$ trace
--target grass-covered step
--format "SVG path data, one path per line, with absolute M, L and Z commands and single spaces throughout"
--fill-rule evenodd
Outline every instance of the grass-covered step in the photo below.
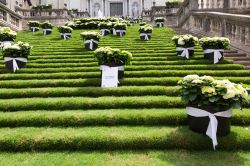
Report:
M 53 88 L 40 88 L 18 89 L 0 89 L 0 99 L 22 98 L 43 97 L 78 97 L 90 97 L 111 96 L 151 96 L 149 95 L 155 96 L 159 95 L 174 96 L 178 96 L 180 88 L 176 86 L 171 87 L 163 86 L 127 86 L 129 87 L 124 86 L 123 87 L 115 88 L 111 88 L 89 87 L 75 87 L 67 88 L 63 87 Z
M 214 72 L 216 71 L 210 70 L 179 70 L 181 71 L 173 70 L 158 71 L 154 70 L 148 70 L 144 71 L 128 71 L 124 73 L 125 77 L 127 78 L 148 77 L 182 77 L 190 74 L 207 75 L 221 77 L 227 76 L 242 77 L 249 77 L 250 75 L 250 71 L 246 70 L 226 71 L 221 70 Z M 100 70 L 95 72 L 78 72 L 70 73 L 66 72 L 50 73 L 42 73 L 38 75 L 35 73 L 31 73 L 7 74 L 1 74 L 0 77 L 1 80 L 12 80 L 21 79 L 25 80 L 30 79 L 55 79 L 86 78 L 101 78 Z
M 80 109 L 108 109 L 131 108 L 179 108 L 184 107 L 184 103 L 182 103 L 180 97 L 156 96 L 148 96 L 138 97 L 140 96 L 132 97 L 112 97 L 100 97 L 96 98 L 86 97 L 70 97 L 48 98 L 25 98 L 17 99 L 19 98 L 9 99 L 4 99 L 0 100 L 0 111 L 6 112 L 35 110 L 57 110 Z
M 33 55 L 29 57 L 29 60 L 47 59 L 83 59 L 92 58 L 92 60 L 94 56 L 93 53 L 87 54 L 89 53 L 83 53 L 85 54 L 77 55 L 72 54 L 66 55 L 59 55 L 61 54 L 55 55 Z M 133 54 L 133 60 L 135 60 L 145 58 L 145 59 L 152 58 L 173 58 L 171 57 L 176 58 L 176 53 L 161 53 L 155 52 L 157 53 L 139 53 Z M 197 53 L 196 54 L 196 55 L 200 56 L 203 54 Z M 180 57 L 179 58 L 180 60 Z
M 75 127 L 98 126 L 117 126 L 121 125 L 134 126 L 140 125 L 149 126 L 166 126 L 187 125 L 188 120 L 187 117 L 186 110 L 182 108 L 177 109 L 122 109 L 100 110 L 77 110 L 57 111 L 53 110 L 49 111 L 42 110 L 38 111 L 31 111 L 9 112 L 0 112 L 0 127 L 47 127 L 45 126 L 54 127 Z M 247 109 L 242 110 L 233 110 L 233 115 L 231 119 L 232 125 L 249 126 L 250 124 L 250 110 Z
M 178 65 L 158 66 L 151 65 L 139 66 L 125 66 L 125 71 L 137 71 L 156 70 L 196 70 L 194 69 L 201 70 L 241 70 L 245 68 L 241 65 L 237 64 L 226 64 L 224 65 L 193 65 L 195 66 L 189 65 Z M 47 68 L 34 68 L 36 67 L 29 68 L 25 68 L 21 70 L 17 71 L 17 73 L 49 73 L 68 72 L 92 72 L 99 71 L 101 67 L 97 66 L 95 67 L 67 67 Z M 3 69 L 1 71 L 0 69 L 0 73 L 8 73 L 8 71 Z M 1 66 L 0 68 L 1 70 Z
M 77 109 L 108 109 L 131 108 L 143 108 L 147 109 L 152 108 L 182 108 L 186 105 L 182 102 L 180 97 L 166 96 L 138 96 L 124 97 L 107 96 L 103 97 L 96 97 L 98 98 L 90 97 L 59 97 L 49 98 L 26 98 L 0 99 L 0 111 L 7 112 L 21 111 L 38 110 L 62 110 L 60 111 L 72 109 L 74 110 Z M 249 102 L 242 105 L 247 108 L 250 108 L 250 104 Z M 247 100 L 250 101 L 250 96 Z
M 28 62 L 35 63 L 82 63 L 87 62 L 87 63 L 91 62 L 95 62 L 97 61 L 93 58 L 76 58 L 72 59 L 41 59 L 31 60 Z M 183 59 L 183 58 L 175 56 L 171 56 L 173 57 L 137 57 L 133 58 L 132 63 L 141 62 L 149 62 L 154 61 L 152 62 L 161 61 L 166 61 L 166 60 L 170 61 L 174 61 L 178 60 Z M 193 60 L 203 60 L 205 59 L 201 56 L 197 56 L 192 59 Z
M 40 151 L 49 150 L 105 150 L 116 150 L 120 149 L 124 150 L 147 149 L 177 149 L 200 150 L 212 150 L 212 144 L 210 139 L 203 135 L 192 132 L 186 127 L 137 127 L 126 126 L 122 127 L 95 127 L 73 128 L 37 128 L 33 127 L 9 128 L 0 128 L 0 151 L 19 151 L 42 150 Z M 250 132 L 249 127 L 239 127 L 233 126 L 230 134 L 224 137 L 218 137 L 218 144 L 217 150 L 250 150 Z
M 14 80 L 4 80 L 0 81 L 0 87 L 3 88 L 26 88 L 53 87 L 100 87 L 101 85 L 101 80 L 98 78 L 92 78 L 90 79 L 48 79 L 34 80 L 36 79 L 30 80 L 23 80 L 21 79 L 13 81 Z M 146 77 L 143 77 L 139 78 L 125 78 L 121 80 L 119 86 L 172 86 L 176 86 L 178 81 L 183 78 L 181 77 L 152 77 L 148 78 Z M 218 79 L 228 79 L 231 81 L 239 83 L 250 84 L 250 77 L 215 77 Z
M 17 153 L 5 152 L 0 153 L 0 164 L 4 166 L 12 165 L 39 166 L 55 165 L 58 166 L 68 166 L 72 165 L 77 166 L 88 165 L 95 166 L 93 165 L 116 166 L 149 166 L 153 165 L 160 166 L 169 166 L 173 165 L 180 166 L 190 166 L 190 164 L 193 166 L 213 166 L 224 165 L 228 166 L 245 165 L 250 165 L 250 151 L 221 151 L 217 152 L 211 151 L 203 151 L 181 150 L 166 150 L 162 151 L 156 150 L 148 150 L 134 151 L 130 150 L 128 151 L 102 151 L 80 152 L 21 152 Z

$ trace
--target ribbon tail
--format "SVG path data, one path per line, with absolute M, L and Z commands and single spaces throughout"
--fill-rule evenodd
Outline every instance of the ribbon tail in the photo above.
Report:
M 207 130 L 206 135 L 207 135 L 212 139 L 213 145 L 214 150 L 215 150 L 217 145 L 218 145 L 216 133 L 217 133 L 218 121 L 214 115 L 209 115 L 210 120 Z
M 14 72 L 18 70 L 19 70 L 19 68 L 15 59 L 13 59 L 13 70 Z
M 221 53 L 219 52 L 221 51 L 215 50 L 214 53 L 214 64 L 218 63 L 219 61 L 222 57 Z
M 92 51 L 93 47 L 93 40 L 91 40 L 90 43 L 90 48 Z

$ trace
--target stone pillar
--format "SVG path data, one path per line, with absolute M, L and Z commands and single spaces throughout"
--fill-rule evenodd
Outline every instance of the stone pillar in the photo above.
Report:
M 203 9 L 204 7 L 204 0 L 201 0 L 200 3 L 199 7 L 200 5 L 200 9 Z
M 241 29 L 237 24 L 236 26 L 236 34 L 235 39 L 238 41 L 240 41 L 240 37 Z
M 229 8 L 229 0 L 223 0 L 223 4 L 222 8 Z M 233 0 L 230 0 L 230 4 L 232 1 Z
M 127 14 L 129 17 L 130 13 L 130 0 L 127 0 Z
M 250 8 L 250 0 L 246 0 L 246 8 Z
M 103 12 L 103 16 L 106 16 L 105 5 L 105 0 L 103 0 L 102 3 Z
M 189 3 L 190 6 L 191 11 L 193 9 L 198 9 L 199 7 L 199 5 L 198 0 L 193 0 L 189 2 L 190 4 Z
M 225 37 L 227 33 L 226 30 L 227 26 L 226 21 L 224 18 L 223 21 L 221 23 L 221 36 Z
M 90 0 L 88 0 L 88 11 L 91 17 L 91 9 Z
M 250 28 L 248 27 L 246 27 L 245 37 L 246 36 L 245 44 L 249 44 L 250 42 Z

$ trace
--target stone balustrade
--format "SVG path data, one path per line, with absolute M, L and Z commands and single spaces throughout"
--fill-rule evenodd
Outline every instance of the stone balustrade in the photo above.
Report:
M 193 16 L 188 20 L 189 22 L 189 26 L 185 25 L 184 28 L 193 31 L 197 31 L 202 32 L 207 35 L 210 36 L 215 36 L 228 37 L 232 41 L 246 45 L 250 44 L 250 16 L 233 14 L 224 13 L 216 12 L 196 12 L 191 15 Z
M 154 6 L 150 9 L 152 10 L 143 10 L 142 13 L 142 18 L 145 20 L 152 22 L 157 17 L 165 17 L 167 19 L 167 23 L 169 23 L 168 25 L 176 24 L 177 20 L 176 22 L 176 14 L 178 10 L 178 8 L 169 8 L 165 6 Z
M 43 10 L 35 9 L 28 9 L 16 8 L 17 12 L 25 18 L 34 18 L 39 17 L 37 18 L 46 17 L 51 17 L 51 18 L 55 17 L 66 18 L 70 18 L 71 16 L 68 10 L 66 9 L 41 9 Z
M 234 0 L 185 0 L 183 4 L 177 13 L 178 22 L 178 26 L 190 31 L 202 33 L 206 36 L 216 36 L 227 37 L 236 43 L 240 43 L 246 45 L 250 45 L 250 15 L 245 13 L 242 11 L 247 11 L 246 13 L 249 13 L 249 4 L 250 0 L 240 0 L 242 1 Z M 239 6 L 234 6 L 236 2 Z M 241 13 L 243 14 L 236 14 Z
M 23 16 L 23 28 L 27 28 L 27 22 L 30 21 L 47 21 L 51 23 L 56 26 L 60 26 L 65 24 L 65 22 L 66 22 L 73 19 L 74 16 L 69 11 L 68 9 L 24 9 L 17 7 L 16 6 L 16 11 L 21 15 Z
M 199 8 L 200 9 L 220 9 L 227 8 L 231 9 L 240 8 L 245 9 L 250 8 L 250 0 L 198 0 Z

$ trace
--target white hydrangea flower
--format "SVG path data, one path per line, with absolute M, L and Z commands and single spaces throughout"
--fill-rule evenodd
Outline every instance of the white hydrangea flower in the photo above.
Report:
M 202 90 L 202 94 L 208 94 L 206 93 L 211 94 L 216 94 L 215 88 L 213 87 L 208 86 L 204 86 L 203 88 L 202 86 L 201 92 Z
M 183 38 L 179 38 L 178 41 L 178 45 L 182 45 L 180 46 L 185 45 L 185 42 Z
M 197 84 L 203 83 L 203 81 L 199 79 L 195 79 L 197 80 L 193 80 L 192 83 Z
M 234 90 L 232 89 L 227 89 L 227 93 L 223 96 L 223 99 L 229 99 L 234 98 L 236 94 Z
M 202 80 L 208 81 L 212 81 L 210 82 L 214 81 L 214 78 L 210 76 L 203 76 L 199 78 Z
M 199 77 L 198 75 L 188 75 L 183 78 L 185 82 L 186 81 L 192 81 L 200 78 Z

